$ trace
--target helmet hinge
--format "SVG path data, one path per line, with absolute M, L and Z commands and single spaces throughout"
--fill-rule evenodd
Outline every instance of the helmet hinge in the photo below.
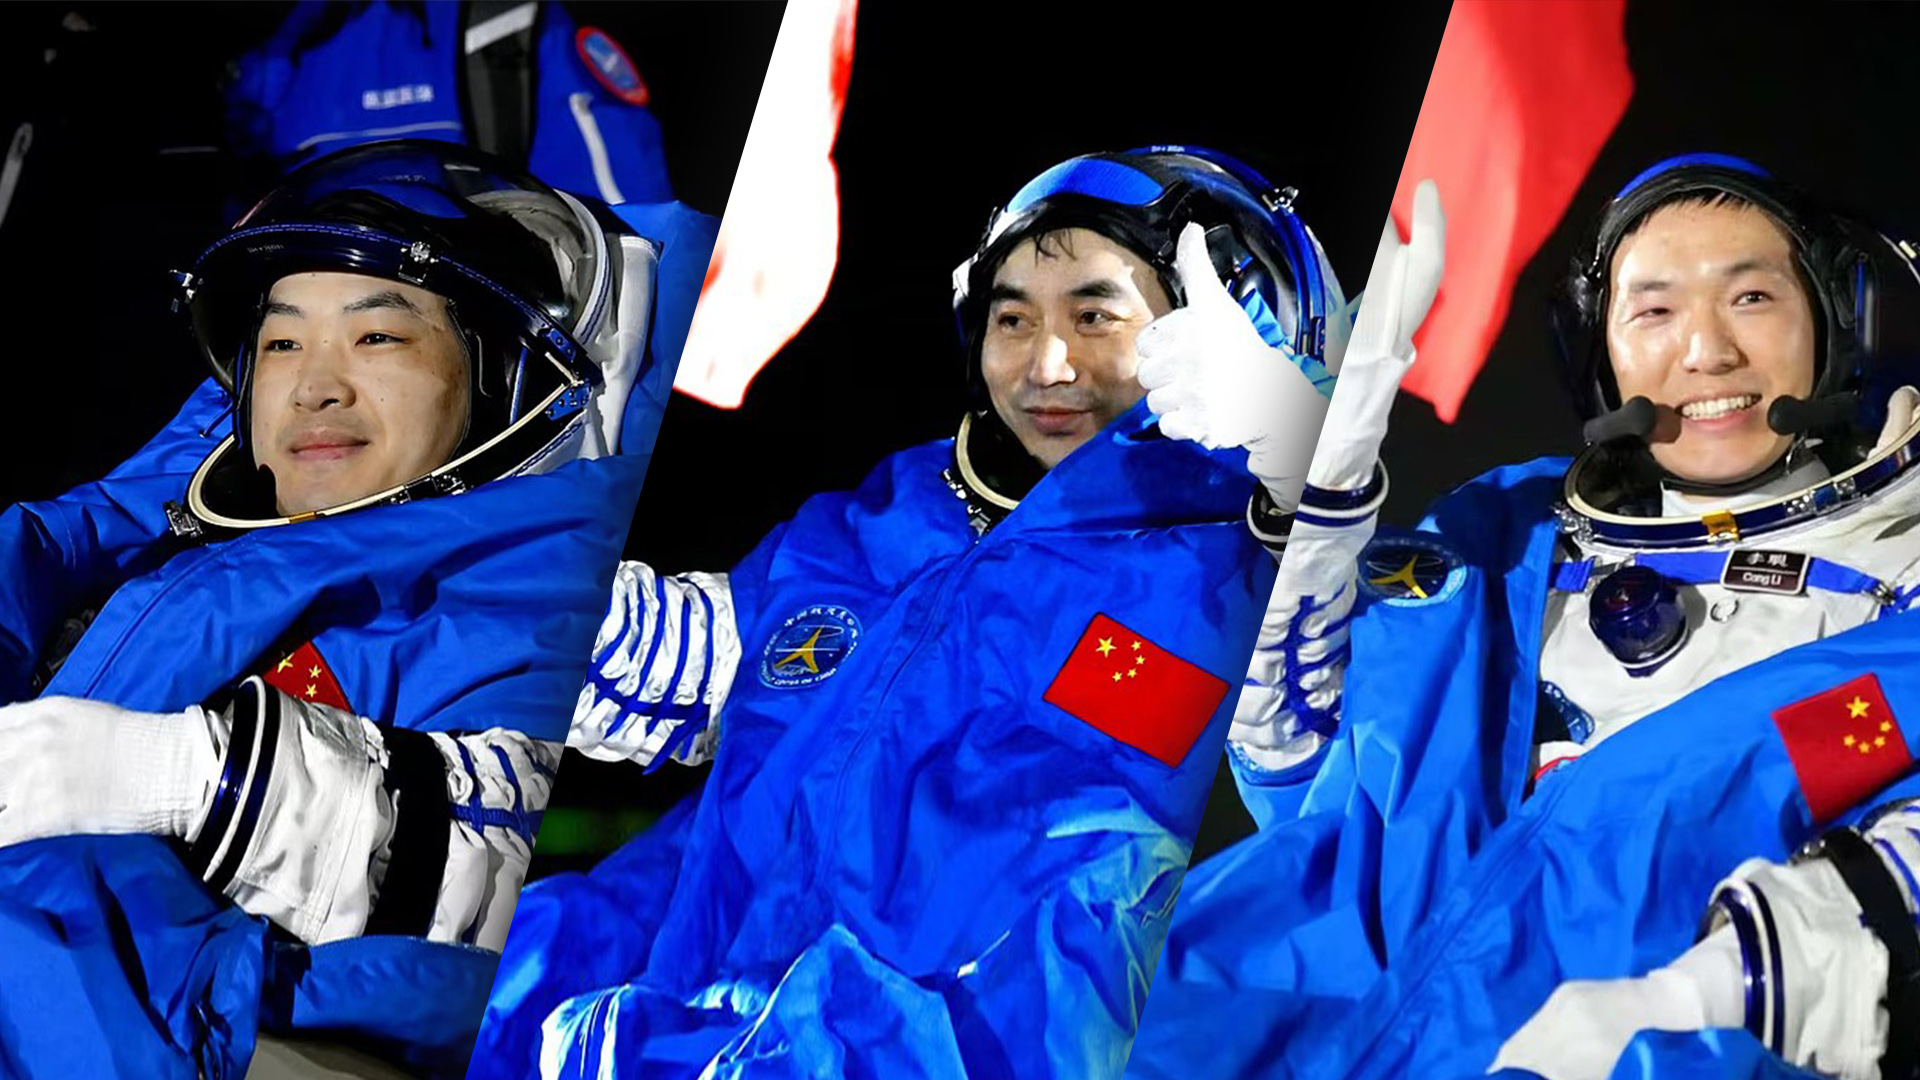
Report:
M 426 272 L 434 260 L 434 256 L 431 246 L 423 241 L 413 241 L 405 251 L 398 273 L 401 280 L 414 285 L 422 285 L 426 277 Z
M 163 507 L 170 533 L 179 538 L 190 540 L 198 539 L 204 534 L 204 529 L 200 522 L 177 501 L 167 501 Z
M 1283 210 L 1291 212 L 1293 205 L 1299 194 L 1297 189 L 1289 186 L 1262 193 L 1258 196 L 1261 203 L 1270 212 L 1277 212 Z

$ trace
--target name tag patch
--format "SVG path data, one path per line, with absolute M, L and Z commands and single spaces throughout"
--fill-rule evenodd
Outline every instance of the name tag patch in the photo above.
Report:
M 1754 549 L 1737 549 L 1729 553 L 1721 578 L 1721 585 L 1732 590 L 1771 593 L 1781 595 L 1801 595 L 1805 593 L 1810 556 L 1800 553 Z

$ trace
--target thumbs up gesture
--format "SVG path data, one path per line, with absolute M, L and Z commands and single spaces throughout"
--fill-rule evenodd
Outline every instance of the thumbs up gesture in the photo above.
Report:
M 1137 375 L 1165 436 L 1199 442 L 1208 448 L 1243 447 L 1249 452 L 1249 468 L 1282 511 L 1298 505 L 1307 470 L 1328 404 L 1328 396 L 1307 376 L 1291 348 L 1268 345 L 1216 275 L 1202 226 L 1189 222 L 1178 239 L 1175 270 L 1187 299 L 1187 305 L 1162 316 L 1142 331 L 1135 344 L 1140 357 Z

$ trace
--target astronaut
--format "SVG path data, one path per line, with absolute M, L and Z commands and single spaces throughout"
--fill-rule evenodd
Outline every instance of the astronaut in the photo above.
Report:
M 1876 824 L 1868 842 L 1828 838 L 1846 859 L 1770 867 L 1827 825 L 1875 806 L 1909 763 L 1898 727 L 1910 603 L 1920 576 L 1920 550 L 1904 533 L 1913 512 L 1914 354 L 1898 312 L 1916 298 L 1909 249 L 1819 209 L 1751 164 L 1719 155 L 1688 155 L 1648 169 L 1612 200 L 1573 276 L 1556 326 L 1590 446 L 1574 463 L 1551 459 L 1493 472 L 1441 501 L 1417 533 L 1374 539 L 1353 480 L 1375 466 L 1378 438 L 1340 445 L 1341 434 L 1382 432 L 1395 377 L 1378 394 L 1336 398 L 1315 472 L 1344 463 L 1348 482 L 1307 488 L 1282 577 L 1307 542 L 1330 555 L 1301 565 L 1291 612 L 1261 644 L 1289 671 L 1306 655 L 1333 659 L 1288 685 L 1234 730 L 1237 778 L 1265 831 L 1195 874 L 1144 1029 L 1134 1072 L 1157 1076 L 1203 1039 L 1228 1075 L 1272 1065 L 1264 1052 L 1205 1018 L 1206 1005 L 1235 990 L 1297 1075 L 1477 1074 L 1559 983 L 1640 973 L 1683 950 L 1710 895 L 1729 924 L 1677 965 L 1635 984 L 1572 982 L 1499 1056 L 1499 1063 L 1554 1076 L 1606 1075 L 1637 1030 L 1744 1027 L 1789 1061 L 1847 1074 L 1886 1051 L 1884 956 L 1908 948 L 1884 904 L 1912 861 Z M 1644 1063 L 1700 1049 L 1664 1045 L 1621 1059 Z M 1336 1017 L 1351 1021 L 1332 1039 L 1299 1039 Z M 1826 978 L 1808 968 L 1838 958 L 1858 965 Z M 1325 507 L 1347 516 L 1309 526 Z
M 37 1072 L 86 1075 L 240 1075 L 258 1026 L 363 1031 L 424 1069 L 461 1070 L 551 783 L 564 729 L 553 718 L 575 690 L 643 464 L 617 451 L 658 414 L 628 414 L 628 390 L 661 360 L 647 348 L 659 247 L 619 218 L 455 145 L 414 141 L 361 146 L 299 169 L 181 275 L 179 301 L 216 376 L 146 448 L 104 481 L 5 512 L 4 706 L 0 711 L 1 865 L 10 917 L 0 919 L 0 983 L 40 988 L 8 999 L 9 1058 Z M 312 949 L 266 948 L 265 925 L 212 902 L 200 884 Z M 74 927 L 51 955 L 22 911 Z M 206 946 L 182 957 L 176 942 L 201 932 Z
M 968 360 L 969 401 L 955 438 L 893 455 L 854 493 L 818 495 L 728 574 L 663 575 L 624 565 L 568 742 L 595 758 L 713 763 L 703 791 L 587 875 L 548 878 L 526 891 L 474 1063 L 480 1075 L 603 1075 L 642 1071 L 1115 1076 L 1123 1062 L 1230 712 L 1228 680 L 1242 672 L 1275 564 L 1261 546 L 1296 499 L 1342 344 L 1346 306 L 1317 243 L 1292 211 L 1292 196 L 1223 154 L 1169 146 L 1071 159 L 1039 175 L 996 214 L 977 250 L 954 274 L 955 310 Z
M 1644 571 L 1609 591 L 1603 581 L 1585 612 L 1568 603 L 1562 619 L 1586 618 L 1594 630 L 1586 639 L 1550 629 L 1542 674 L 1595 670 L 1597 640 L 1620 657 L 1642 691 L 1588 692 L 1611 706 L 1591 718 L 1569 709 L 1575 736 L 1590 728 L 1589 745 L 1675 696 L 1779 652 L 1905 612 L 1920 593 L 1920 546 L 1905 533 L 1920 501 L 1910 470 L 1916 436 L 1915 343 L 1885 306 L 1913 302 L 1911 248 L 1797 202 L 1744 161 L 1703 155 L 1630 185 L 1601 229 L 1600 253 L 1612 242 L 1615 292 L 1606 323 L 1620 396 L 1681 397 L 1679 433 L 1663 442 L 1659 413 L 1644 440 L 1657 464 L 1696 483 L 1664 482 L 1661 514 L 1601 501 L 1623 497 L 1605 486 L 1612 462 L 1591 461 L 1567 480 L 1574 542 L 1590 558 L 1632 554 Z M 1745 1028 L 1787 1063 L 1845 1077 L 1907 1077 L 1917 1063 L 1909 982 L 1920 969 L 1915 817 L 1904 799 L 1807 845 L 1786 865 L 1749 859 L 1714 890 L 1710 934 L 1674 963 L 1634 981 L 1567 983 L 1503 1049 L 1499 1062 L 1558 1077 L 1606 1075 L 1636 1029 Z M 1843 795 L 1868 795 L 1906 772 L 1905 739 L 1878 683 L 1848 697 L 1832 733 L 1836 749 L 1863 762 L 1862 778 L 1832 791 L 1833 767 L 1795 760 L 1816 819 L 1850 809 Z M 1702 354 L 1661 370 L 1662 353 L 1675 347 L 1667 298 L 1692 282 L 1659 288 L 1687 258 L 1737 267 L 1757 252 L 1773 284 L 1747 269 L 1732 288 L 1744 290 L 1724 343 L 1705 333 L 1685 343 Z M 1727 551 L 1720 571 L 1702 581 L 1701 531 Z M 1703 651 L 1688 646 L 1695 612 L 1670 608 L 1669 593 L 1705 610 Z M 1701 520 L 1663 535 L 1645 528 L 1648 516 Z M 1544 745 L 1547 769 L 1586 748 L 1577 743 Z M 1689 362 L 1705 373 L 1743 368 L 1720 383 L 1682 373 Z M 1750 984 L 1778 995 L 1747 1007 Z M 1631 416 L 1616 426 L 1626 435 L 1647 425 Z

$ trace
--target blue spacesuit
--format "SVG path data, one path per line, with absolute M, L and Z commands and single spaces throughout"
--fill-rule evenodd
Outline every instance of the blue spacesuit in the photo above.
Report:
M 1600 410 L 1586 455 L 1495 470 L 1441 500 L 1416 532 L 1383 534 L 1348 561 L 1345 580 L 1302 606 L 1351 605 L 1338 628 L 1335 726 L 1311 702 L 1233 753 L 1241 792 L 1262 830 L 1192 873 L 1128 1070 L 1134 1076 L 1248 1076 L 1469 1076 L 1484 1073 L 1510 1038 L 1568 981 L 1637 977 L 1690 950 L 1710 899 L 1823 833 L 1914 791 L 1910 753 L 1920 623 L 1911 614 L 1920 555 L 1903 527 L 1920 495 L 1911 466 L 1918 431 L 1885 378 L 1908 378 L 1858 340 L 1890 348 L 1894 329 L 1854 320 L 1913 278 L 1903 250 L 1804 213 L 1750 164 L 1704 155 L 1656 167 L 1626 187 L 1605 218 L 1571 358 Z M 1803 271 L 1830 346 L 1802 414 L 1776 408 L 1768 423 L 1792 441 L 1787 454 L 1740 491 L 1687 491 L 1648 467 L 1644 447 L 1655 409 L 1616 400 L 1595 327 L 1614 244 L 1654 208 L 1731 191 L 1825 243 L 1828 261 Z M 1782 974 L 1797 945 L 1788 931 L 1752 933 L 1741 908 L 1731 982 L 1746 978 L 1746 1031 L 1737 991 L 1717 1022 L 1651 1007 L 1622 1026 L 1631 1043 L 1617 1076 L 1798 1075 L 1786 1061 L 1837 1060 L 1835 1046 L 1780 1033 L 1820 1009 L 1835 1029 L 1870 1024 L 1882 987 L 1869 970 Z M 1552 1067 L 1582 1036 L 1534 1041 L 1530 1060 L 1552 1075 L 1606 1075 Z M 1836 897 L 1841 935 L 1868 936 L 1852 878 Z M 1575 1025 L 1613 1011 L 1587 998 L 1558 1015 Z M 1294 629 L 1261 646 L 1294 657 L 1307 636 Z M 1907 872 L 1893 848 L 1878 844 L 1889 883 Z M 1322 521 L 1328 529 L 1370 534 L 1368 520 Z M 1776 890 L 1774 912 L 1803 901 Z
M 543 467 L 487 479 L 468 462 L 459 495 L 411 498 L 279 525 L 230 529 L 204 477 L 233 440 L 220 438 L 234 396 L 210 380 L 160 434 L 107 478 L 46 502 L 12 506 L 0 519 L 0 542 L 9 570 L 0 589 L 0 695 L 8 702 L 65 695 L 147 712 L 179 710 L 259 682 L 378 721 L 396 763 L 408 732 L 506 731 L 557 744 L 579 685 L 648 456 L 714 234 L 712 223 L 683 211 L 637 208 L 619 228 L 580 216 L 582 243 L 601 244 L 604 293 L 598 309 L 571 326 L 603 392 L 571 397 L 556 381 L 543 441 Z M 192 842 L 184 851 L 155 836 L 56 836 L 0 849 L 0 1075 L 236 1077 L 245 1073 L 257 1032 L 316 1030 L 349 1037 L 439 1076 L 463 1071 L 498 954 L 472 945 L 477 924 L 428 940 L 421 927 L 393 925 L 382 937 L 327 934 L 311 947 L 208 890 Z M 448 802 L 447 818 L 477 843 L 495 833 L 529 845 L 547 783 L 494 744 L 457 739 L 443 744 L 450 753 L 497 754 L 512 798 Z M 405 143 L 358 159 L 418 177 L 451 149 Z M 268 794 L 273 737 L 256 733 L 258 758 L 228 762 L 226 779 Z M 265 836 L 274 809 L 247 795 L 235 809 L 236 854 L 249 826 Z M 509 203 L 573 214 L 537 188 L 505 186 Z M 396 839 L 386 883 L 394 891 L 418 845 Z M 342 167 L 318 163 L 306 174 L 319 190 L 339 193 Z M 83 633 L 54 647 L 63 620 L 98 605 Z M 255 231 L 300 236 L 298 211 Z M 297 658 L 296 682 L 275 681 Z M 493 765 L 467 760 L 473 778 Z M 267 867 L 240 881 L 270 880 Z
M 8 636 L 21 643 L 44 639 L 48 623 L 74 610 L 64 602 L 112 589 L 111 597 L 45 690 L 156 711 L 203 701 L 241 677 L 269 669 L 281 652 L 310 639 L 356 712 L 422 730 L 474 730 L 507 725 L 553 740 L 584 671 L 584 651 L 557 646 L 589 641 L 627 525 L 602 509 L 633 497 L 637 466 L 622 459 L 578 464 L 546 476 L 499 482 L 456 499 L 369 511 L 196 548 L 142 573 L 166 527 L 160 500 L 180 493 L 206 445 L 196 435 L 225 411 L 220 390 L 209 384 L 156 443 L 109 478 L 52 501 L 9 509 Z M 441 985 L 436 1028 L 392 1009 L 368 1009 L 366 1035 L 418 1047 L 419 1063 L 458 1071 L 493 974 L 493 953 L 397 938 L 345 942 L 353 959 L 331 984 L 326 944 L 309 953 L 273 943 L 265 923 L 209 898 L 195 873 L 151 836 L 45 839 L 0 851 L 8 875 L 5 980 L 36 981 L 34 993 L 1 995 L 10 1061 L 19 1075 L 236 1076 L 243 1074 L 257 1024 L 332 1027 L 327 1009 L 348 988 L 389 1001 L 417 998 L 420 983 L 373 977 L 391 969 L 418 971 Z M 49 925 L 68 925 L 57 959 L 27 947 Z M 318 1014 L 270 1006 L 276 986 L 282 994 L 313 997 Z M 72 981 L 43 982 L 44 963 L 74 973 Z M 341 551 L 382 552 L 377 560 L 340 558 Z
M 1273 568 L 1244 526 L 1245 480 L 1194 447 L 1145 435 L 1152 418 L 1141 407 L 1053 471 L 976 545 L 964 508 L 940 476 L 952 444 L 933 444 L 889 458 L 857 492 L 816 497 L 729 574 L 745 654 L 722 718 L 726 732 L 702 797 L 586 875 L 540 882 L 525 893 L 475 1066 L 486 1075 L 523 1076 L 548 1013 L 548 1067 L 591 1075 L 603 1059 L 627 1069 L 712 1062 L 787 1075 L 837 1062 L 852 1075 L 1013 1075 L 1041 1065 L 1057 1075 L 1101 1075 L 1124 1055 L 1214 767 L 1202 749 L 1167 764 L 1044 701 L 1096 613 L 1209 675 L 1223 691 L 1192 746 L 1218 745 L 1229 713 L 1225 681 L 1242 665 Z M 784 659 L 825 627 L 839 632 L 814 672 Z M 908 1022 L 916 1036 L 880 1046 L 879 1030 Z
M 659 126 L 646 108 L 649 91 L 625 50 L 602 30 L 575 26 L 560 3 L 546 2 L 491 6 L 462 3 L 300 3 L 267 42 L 238 61 L 228 95 L 232 126 L 243 145 L 288 167 L 347 146 L 384 139 L 427 138 L 467 144 L 505 158 L 560 190 L 595 195 L 608 204 L 666 202 L 671 197 Z M 508 52 L 504 62 L 489 66 L 490 53 Z
M 1441 502 L 1428 524 L 1446 528 L 1425 541 L 1450 555 L 1460 579 L 1444 602 L 1405 607 L 1364 600 L 1353 630 L 1354 665 L 1373 662 L 1394 672 L 1393 685 L 1351 677 L 1346 694 L 1347 726 L 1299 797 L 1296 814 L 1193 870 L 1136 1045 L 1130 1076 L 1180 1076 L 1204 1052 L 1212 1075 L 1467 1076 L 1483 1073 L 1501 1044 L 1563 980 L 1643 972 L 1685 949 L 1697 935 L 1704 898 L 1745 857 L 1783 858 L 1819 832 L 1772 713 L 1872 672 L 1905 731 L 1920 704 L 1909 676 L 1920 633 L 1906 614 L 1790 650 L 1725 678 L 1638 722 L 1573 763 L 1545 775 L 1527 800 L 1536 714 L 1537 652 L 1499 646 L 1538 640 L 1560 528 L 1550 514 L 1567 462 L 1553 458 L 1488 475 Z M 1910 779 L 1890 789 L 1863 789 L 1847 820 L 1914 787 Z M 1718 1032 L 1736 1056 L 1750 1035 Z M 1294 902 L 1276 902 L 1276 882 L 1285 882 Z M 1648 1041 L 1694 1045 L 1670 1033 Z M 1446 649 L 1414 649 L 1422 641 L 1447 642 Z
M 856 491 L 815 496 L 728 574 L 658 575 L 638 564 L 623 565 L 568 744 L 596 757 L 713 761 L 703 791 L 587 874 L 550 877 L 525 891 L 474 1061 L 475 1075 L 1115 1076 L 1125 1060 L 1275 566 L 1246 522 L 1252 485 L 1236 454 L 1166 437 L 1142 401 L 1045 470 L 999 419 L 975 374 L 978 397 L 956 437 L 888 457 Z M 1244 256 L 1226 261 L 1245 300 L 1222 299 L 1241 332 L 1258 325 L 1283 342 L 1305 334 L 1317 365 L 1331 277 L 1304 226 L 1288 225 L 1314 277 L 1280 255 L 1275 219 L 1292 215 L 1198 152 L 1165 148 L 1076 159 L 1046 172 L 1015 199 L 955 281 L 963 335 L 976 346 L 999 261 L 1032 235 L 1078 226 L 1164 256 L 1183 227 L 1214 225 Z

